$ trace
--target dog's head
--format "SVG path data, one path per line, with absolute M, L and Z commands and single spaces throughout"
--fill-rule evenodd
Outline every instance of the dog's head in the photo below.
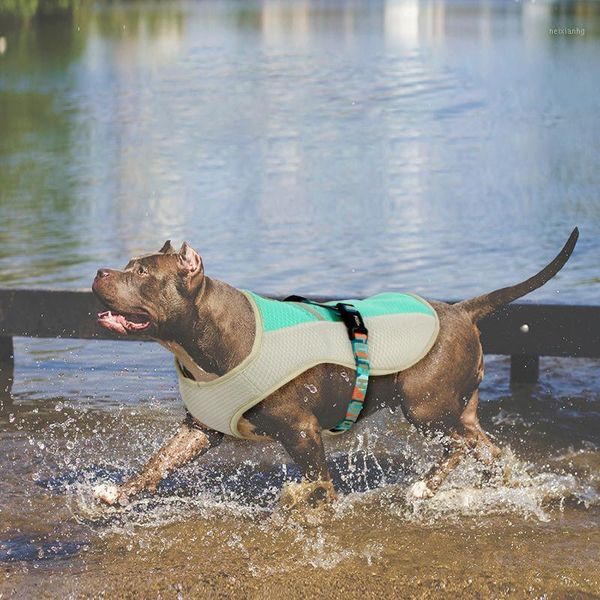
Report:
M 122 334 L 135 333 L 163 339 L 168 338 L 167 329 L 192 310 L 199 290 L 204 280 L 204 273 L 202 261 L 198 253 L 185 242 L 177 253 L 168 240 L 157 253 L 134 258 L 129 261 L 123 270 L 99 269 L 92 285 L 93 292 L 108 310 L 98 314 L 98 322 L 107 329 Z

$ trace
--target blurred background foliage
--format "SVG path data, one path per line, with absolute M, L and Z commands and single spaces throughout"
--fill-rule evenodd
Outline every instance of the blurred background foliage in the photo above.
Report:
M 2 0 L 0 3 L 0 18 L 9 19 L 18 22 L 26 23 L 38 17 L 69 13 L 72 13 L 82 6 L 92 4 L 94 0 Z

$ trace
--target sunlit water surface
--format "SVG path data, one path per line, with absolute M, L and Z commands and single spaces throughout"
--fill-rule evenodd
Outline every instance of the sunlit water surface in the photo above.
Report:
M 582 237 L 569 266 L 531 300 L 598 304 L 600 234 L 599 5 L 591 2 L 491 2 L 265 3 L 116 3 L 19 28 L 0 29 L 0 225 L 0 283 L 5 286 L 87 288 L 98 266 L 120 266 L 132 255 L 158 249 L 167 238 L 190 241 L 202 254 L 208 273 L 238 286 L 266 292 L 358 295 L 393 289 L 412 290 L 429 297 L 462 298 L 523 279 L 551 258 L 576 224 Z M 276 502 L 283 484 L 299 475 L 279 448 L 231 441 L 161 484 L 157 497 L 143 498 L 122 509 L 99 509 L 90 496 L 96 482 L 117 481 L 139 468 L 183 418 L 172 363 L 165 351 L 150 344 L 18 339 L 13 396 L 3 395 L 0 413 L 0 591 L 30 597 L 42 584 L 47 595 L 98 593 L 148 596 L 209 593 L 231 597 L 296 596 L 338 589 L 348 598 L 364 587 L 397 597 L 454 594 L 493 596 L 599 594 L 600 381 L 597 361 L 544 359 L 538 386 L 510 390 L 507 358 L 489 357 L 482 396 L 481 420 L 504 450 L 508 481 L 484 481 L 480 468 L 467 460 L 431 502 L 406 502 L 405 489 L 440 454 L 436 443 L 427 444 L 396 414 L 381 413 L 327 448 L 340 499 L 327 515 L 283 515 Z M 550 27 L 583 26 L 585 35 L 553 36 Z

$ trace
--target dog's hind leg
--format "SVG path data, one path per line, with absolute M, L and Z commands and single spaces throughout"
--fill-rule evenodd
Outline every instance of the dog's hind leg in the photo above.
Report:
M 464 439 L 460 436 L 456 435 L 452 435 L 449 440 L 444 442 L 444 448 L 442 458 L 440 462 L 432 467 L 428 473 L 420 480 L 414 483 L 409 489 L 408 493 L 410 497 L 419 499 L 430 498 L 434 495 L 449 475 L 458 465 L 467 451 L 467 446 Z
M 474 456 L 480 461 L 488 467 L 492 467 L 502 452 L 489 438 L 480 425 L 477 415 L 477 410 L 479 399 L 479 390 L 477 389 L 473 393 L 466 406 L 460 418 L 465 437 L 473 449 Z
M 448 439 L 444 444 L 444 450 L 442 460 L 430 470 L 424 478 L 411 486 L 409 493 L 413 498 L 428 498 L 433 496 L 448 476 L 458 465 L 463 457 L 470 452 L 491 471 L 501 453 L 500 449 L 491 441 L 481 426 L 477 417 L 477 410 L 479 398 L 479 393 L 477 388 L 472 394 L 461 415 L 457 427 L 453 430 Z
M 476 414 L 479 398 L 478 390 L 475 391 L 467 404 L 461 417 L 461 421 L 472 448 L 473 456 L 484 465 L 483 481 L 486 482 L 497 476 L 501 477 L 506 485 L 510 479 L 510 473 L 504 468 L 502 468 L 498 460 L 502 453 L 501 449 L 492 442 L 481 426 Z

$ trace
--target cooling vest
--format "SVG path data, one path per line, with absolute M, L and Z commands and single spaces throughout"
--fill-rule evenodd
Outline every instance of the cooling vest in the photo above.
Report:
M 235 437 L 242 437 L 238 430 L 238 422 L 244 413 L 293 379 L 314 366 L 325 363 L 340 365 L 349 369 L 349 378 L 354 376 L 355 361 L 347 329 L 337 313 L 328 309 L 308 304 L 267 299 L 251 292 L 243 291 L 253 310 L 256 323 L 256 335 L 251 352 L 239 365 L 225 375 L 209 381 L 196 381 L 185 377 L 176 359 L 180 392 L 187 410 L 205 426 Z M 414 294 L 382 293 L 363 300 L 343 300 L 359 309 L 369 332 L 371 376 L 380 376 L 404 370 L 414 365 L 428 353 L 437 338 L 439 327 L 438 316 L 428 302 Z M 335 305 L 338 301 L 327 303 Z

